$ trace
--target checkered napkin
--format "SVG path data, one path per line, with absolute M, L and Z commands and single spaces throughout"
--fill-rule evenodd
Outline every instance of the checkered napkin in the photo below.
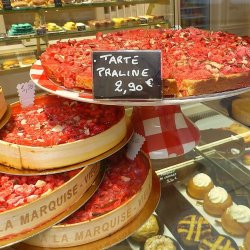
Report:
M 151 159 L 160 159 L 169 158 L 181 155 L 186 153 L 193 149 L 198 143 L 200 138 L 199 131 L 181 112 L 180 106 L 174 105 L 168 105 L 164 106 L 158 106 L 138 107 L 134 107 L 133 116 L 133 123 L 135 132 L 145 137 L 145 141 L 143 145 L 142 150 L 148 153 Z

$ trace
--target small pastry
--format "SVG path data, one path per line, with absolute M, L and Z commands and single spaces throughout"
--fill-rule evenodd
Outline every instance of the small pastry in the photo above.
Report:
M 176 247 L 174 243 L 170 238 L 163 235 L 156 235 L 146 240 L 144 247 L 144 250 L 176 250 Z
M 76 30 L 77 30 L 76 23 L 72 22 L 66 22 L 63 27 L 64 27 L 64 29 L 69 31 Z
M 145 242 L 147 239 L 156 235 L 159 233 L 159 227 L 158 222 L 155 215 L 151 215 L 147 221 L 133 234 L 132 233 L 131 238 L 135 240 L 136 241 L 141 242 Z
M 238 248 L 234 242 L 228 237 L 226 237 L 222 235 L 217 235 L 215 236 L 210 236 L 203 239 L 200 243 L 198 247 L 198 250 L 233 250 L 237 250 Z
M 20 65 L 19 66 L 19 61 L 15 59 L 8 59 L 10 60 L 5 60 L 2 65 L 4 71 L 5 70 L 6 70 L 19 67 Z
M 245 237 L 244 242 L 244 246 L 246 250 L 250 250 L 250 230 L 249 230 Z
M 205 194 L 209 192 L 213 187 L 214 185 L 210 177 L 207 175 L 203 173 L 200 173 L 196 175 L 188 182 L 187 188 L 187 192 L 190 197 L 197 199 L 204 199 Z
M 21 62 L 23 65 L 29 65 L 33 64 L 36 60 L 36 58 L 34 57 L 26 57 L 22 59 Z
M 190 215 L 181 219 L 178 223 L 177 228 L 177 232 L 179 235 L 183 243 L 189 246 L 193 246 L 197 244 L 204 238 L 211 235 L 211 226 L 207 220 L 203 217 L 198 215 Z
M 211 215 L 216 216 L 221 216 L 224 212 L 226 209 L 232 205 L 232 201 L 231 197 L 224 188 L 220 187 L 214 187 L 205 195 L 204 200 L 203 207 L 206 212 Z
M 233 205 L 228 208 L 227 209 L 223 214 L 221 219 L 221 223 L 224 230 L 228 233 L 235 236 L 243 236 L 247 234 L 247 233 L 250 229 L 250 210 L 247 206 L 233 204 Z

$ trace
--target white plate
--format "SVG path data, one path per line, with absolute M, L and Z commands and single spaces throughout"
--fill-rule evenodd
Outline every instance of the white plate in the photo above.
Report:
M 228 118 L 225 116 L 219 114 L 217 115 L 216 115 L 199 120 L 195 122 L 195 124 L 199 129 L 200 130 L 212 129 L 223 128 L 228 127 L 234 123 L 234 121 L 229 118 Z

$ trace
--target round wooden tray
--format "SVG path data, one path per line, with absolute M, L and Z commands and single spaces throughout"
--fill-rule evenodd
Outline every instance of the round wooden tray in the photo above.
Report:
M 1 213 L 0 214 L 1 225 L 0 238 L 0 248 L 12 245 L 16 243 L 24 240 L 41 232 L 54 225 L 71 214 L 86 202 L 91 197 L 98 187 L 104 174 L 104 170 L 99 171 L 101 166 L 97 163 L 86 167 L 75 176 L 63 185 L 53 191 L 49 194 L 45 195 L 34 201 L 14 209 Z M 57 202 L 61 200 L 62 202 Z
M 159 202 L 161 189 L 159 180 L 157 175 L 153 171 L 152 178 L 152 187 L 151 191 L 149 195 L 149 199 L 147 200 L 143 209 L 140 213 L 136 215 L 136 217 L 125 226 L 111 235 L 99 240 L 86 244 L 74 247 L 68 247 L 64 249 L 71 250 L 96 250 L 105 249 L 119 243 L 120 242 L 128 237 L 142 225 L 149 217 L 154 211 L 157 206 L 158 202 Z M 12 247 L 18 250 L 50 250 L 48 249 L 57 250 L 62 250 L 62 247 L 57 248 L 41 247 L 30 245 L 24 243 L 20 243 Z

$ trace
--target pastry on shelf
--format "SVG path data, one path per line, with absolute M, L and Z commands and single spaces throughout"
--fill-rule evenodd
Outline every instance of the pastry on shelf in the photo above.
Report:
M 204 200 L 203 207 L 206 212 L 211 215 L 216 216 L 221 216 L 227 208 L 231 206 L 232 204 L 232 199 L 231 197 L 225 189 L 221 187 L 214 187 L 205 195 Z
M 132 239 L 139 242 L 145 242 L 147 239 L 156 235 L 159 233 L 159 225 L 156 217 L 153 213 L 146 222 L 134 233 L 131 236 Z
M 249 230 L 244 239 L 244 246 L 245 250 L 250 250 L 250 230 Z
M 35 29 L 33 28 L 31 24 L 27 23 L 20 23 L 18 24 L 12 24 L 11 27 L 8 32 L 8 36 L 12 36 L 25 35 L 33 34 L 35 33 Z
M 223 214 L 221 218 L 221 224 L 224 230 L 228 233 L 235 236 L 243 236 L 247 234 L 247 233 L 250 229 L 250 209 L 247 207 L 243 205 L 238 205 L 234 204 L 228 208 Z
M 250 126 L 250 101 L 249 97 L 244 97 L 246 98 L 239 98 L 232 101 L 232 117 L 239 122 L 247 126 Z
M 177 248 L 173 240 L 166 236 L 162 235 L 157 235 L 147 239 L 144 245 L 144 250 L 164 250 L 162 249 L 167 250 L 176 250 Z
M 38 7 L 43 7 L 47 6 L 47 0 L 32 0 L 30 3 L 31 6 Z
M 212 232 L 211 226 L 207 220 L 203 217 L 198 215 L 190 215 L 186 216 L 178 221 L 177 230 L 177 232 L 181 239 L 184 244 L 188 246 L 192 246 L 196 245 L 204 238 L 211 235 L 211 230 Z
M 230 238 L 226 236 L 222 235 L 217 235 L 215 236 L 210 236 L 203 239 L 200 243 L 198 247 L 198 250 L 224 250 L 237 250 L 239 249 L 234 241 Z
M 71 22 L 66 22 L 63 27 L 65 30 L 70 31 L 76 31 L 77 30 L 76 23 L 69 21 Z
M 60 26 L 55 23 L 48 23 L 47 22 L 46 27 L 48 31 L 49 32 L 53 32 L 62 31 L 63 30 L 61 26 Z
M 213 187 L 214 185 L 212 180 L 211 179 L 208 175 L 203 173 L 199 173 L 190 179 L 187 186 L 187 194 L 193 198 L 202 200 L 203 199 L 204 199 L 205 194 L 209 192 Z
M 77 30 L 79 31 L 83 31 L 87 29 L 87 26 L 83 23 L 80 22 L 76 23 Z
M 33 64 L 36 60 L 37 59 L 33 56 L 29 56 L 25 57 L 22 57 L 24 58 L 20 59 L 21 66 L 29 66 Z
M 6 70 L 20 67 L 19 62 L 17 59 L 10 59 L 3 61 L 2 66 L 3 70 Z
M 26 7 L 30 5 L 29 4 L 28 1 L 22 0 L 18 1 L 11 1 L 11 6 L 14 8 Z
M 125 19 L 123 18 L 112 18 L 112 20 L 114 23 L 114 27 L 117 28 L 121 27 L 125 25 L 127 25 L 127 23 Z

